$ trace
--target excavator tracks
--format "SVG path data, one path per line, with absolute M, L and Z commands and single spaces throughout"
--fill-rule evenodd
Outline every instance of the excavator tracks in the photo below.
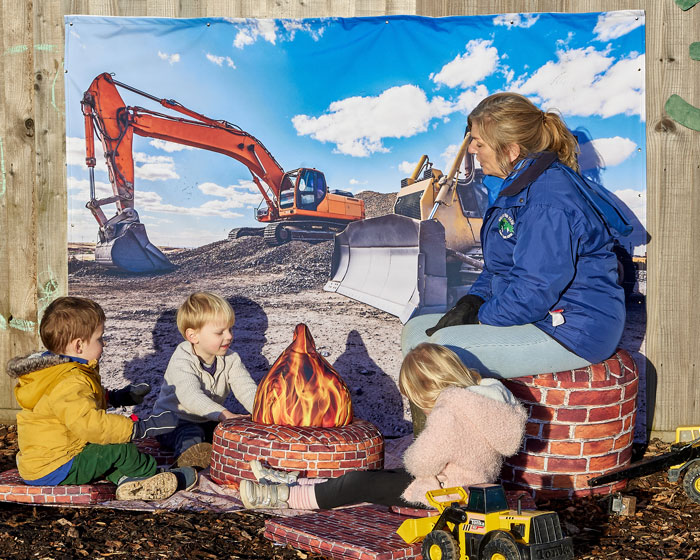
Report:
M 277 246 L 293 240 L 303 241 L 312 243 L 329 240 L 334 238 L 336 234 L 344 230 L 348 224 L 314 220 L 316 221 L 293 221 L 277 222 L 269 224 L 265 227 L 263 236 L 266 244 L 270 246 Z

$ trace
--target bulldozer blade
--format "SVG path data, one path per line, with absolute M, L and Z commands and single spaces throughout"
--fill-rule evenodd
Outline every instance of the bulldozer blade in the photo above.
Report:
M 150 243 L 146 233 L 144 224 L 137 222 L 123 226 L 118 236 L 107 242 L 97 244 L 95 251 L 95 261 L 99 264 L 112 268 L 116 268 L 135 273 L 151 273 L 171 270 L 175 267 L 164 254 L 157 247 Z
M 335 237 L 330 281 L 324 286 L 324 290 L 339 293 L 397 316 L 403 324 L 416 314 L 444 312 L 447 304 L 447 286 L 445 232 L 443 226 L 435 220 L 422 221 L 395 214 L 350 223 L 346 229 Z

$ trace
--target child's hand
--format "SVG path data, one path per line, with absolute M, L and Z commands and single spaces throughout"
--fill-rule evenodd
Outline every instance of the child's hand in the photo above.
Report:
M 226 420 L 231 419 L 242 418 L 248 415 L 243 414 L 236 414 L 231 412 L 227 410 L 225 410 L 220 413 L 219 418 L 218 418 L 220 422 Z
M 146 383 L 140 383 L 138 384 L 131 384 L 119 390 L 108 392 L 108 404 L 113 407 L 116 408 L 123 406 L 130 406 L 140 404 L 143 402 L 144 398 L 151 390 L 151 386 Z

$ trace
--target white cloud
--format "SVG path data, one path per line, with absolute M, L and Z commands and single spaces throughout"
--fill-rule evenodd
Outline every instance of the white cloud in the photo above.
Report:
M 483 85 L 478 85 L 476 88 L 463 91 L 458 97 L 455 105 L 455 109 L 459 110 L 468 115 L 476 106 L 483 99 L 488 96 L 488 89 Z
M 86 167 L 85 159 L 86 157 L 86 148 L 85 139 L 81 137 L 66 137 L 66 161 L 67 165 L 74 165 L 82 167 Z M 104 167 L 104 154 L 102 146 L 100 142 L 96 140 L 95 145 L 95 156 L 97 164 Z
M 442 165 L 441 171 L 446 175 L 448 174 L 454 162 L 455 157 L 456 157 L 460 147 L 460 144 L 451 144 L 446 147 L 444 151 L 440 154 Z
M 442 67 L 439 72 L 430 74 L 430 79 L 437 84 L 443 84 L 452 88 L 456 87 L 467 88 L 473 86 L 495 72 L 498 67 L 499 59 L 498 50 L 492 46 L 492 41 L 479 39 L 468 41 L 464 52 Z
M 410 162 L 405 160 L 397 165 L 399 171 L 403 172 L 406 176 L 410 176 L 414 171 L 418 161 Z
M 159 51 L 158 52 L 158 57 L 172 65 L 175 63 L 180 61 L 180 55 L 181 54 L 177 53 L 170 54 Z
M 172 157 L 166 156 L 151 156 L 141 152 L 134 152 L 133 156 L 134 162 L 134 173 L 135 179 L 141 179 L 151 181 L 159 181 L 180 178 L 175 169 L 175 163 Z
M 595 39 L 602 41 L 609 41 L 620 37 L 645 24 L 645 17 L 643 11 L 630 10 L 626 11 L 619 11 L 604 13 L 599 16 L 597 24 L 593 31 L 596 35 Z
M 312 25 L 300 19 L 292 19 L 276 20 L 281 23 L 282 29 L 278 28 L 274 20 L 270 19 L 229 19 L 239 26 L 239 30 L 233 42 L 233 46 L 240 49 L 252 44 L 261 39 L 275 45 L 277 41 L 293 41 L 298 33 L 308 34 L 314 41 L 318 41 L 323 35 L 326 28 L 322 25 Z
M 236 68 L 234 61 L 228 56 L 217 56 L 208 52 L 205 57 L 211 62 L 215 64 L 221 68 L 225 62 L 227 67 L 234 69 Z
M 82 206 L 87 203 L 90 197 L 89 190 L 89 179 L 78 179 L 72 176 L 67 176 L 67 189 L 70 199 L 79 201 Z M 110 183 L 99 181 L 95 181 L 95 190 L 96 198 L 98 199 L 112 196 L 113 194 L 112 188 Z
M 529 28 L 537 22 L 539 18 L 539 14 L 527 14 L 511 13 L 509 14 L 505 14 L 499 15 L 493 18 L 493 24 L 499 26 L 517 27 L 524 28 Z
M 589 116 L 596 115 L 608 117 L 620 114 L 631 115 L 637 114 L 644 120 L 644 55 L 633 53 L 628 58 L 617 61 L 606 51 L 599 51 L 592 47 L 580 49 L 562 50 L 557 51 L 557 61 L 549 61 L 537 70 L 528 79 L 516 81 L 513 85 L 513 90 L 530 97 L 544 109 L 553 108 L 558 110 L 564 115 Z
M 151 146 L 169 153 L 182 151 L 185 150 L 194 150 L 194 147 L 176 143 L 159 139 L 153 139 L 148 142 Z
M 224 187 L 211 182 L 206 182 L 198 185 L 198 188 L 203 194 L 216 197 L 223 198 L 223 201 L 206 202 L 203 206 L 209 208 L 213 207 L 234 208 L 256 205 L 260 202 L 262 196 L 257 186 L 251 181 L 240 180 L 238 185 L 231 185 Z
M 623 202 L 634 214 L 634 215 L 645 228 L 646 226 L 646 203 L 647 195 L 646 191 L 639 191 L 630 188 L 613 191 L 613 194 Z
M 336 144 L 336 152 L 357 157 L 366 157 L 373 153 L 390 151 L 381 143 L 384 138 L 398 138 L 409 137 L 426 130 L 430 121 L 435 118 L 440 118 L 454 111 L 454 105 L 439 96 L 429 101 L 421 89 L 413 85 L 391 87 L 377 96 L 352 97 L 331 103 L 326 113 L 318 117 L 299 115 L 293 117 L 292 122 L 298 135 L 308 135 L 321 142 L 330 142 Z
M 637 147 L 636 143 L 629 139 L 618 136 L 608 138 L 599 138 L 583 144 L 580 146 L 581 152 L 579 156 L 579 164 L 582 170 L 586 170 L 601 167 L 607 168 L 618 165 L 627 159 L 636 151 Z
M 241 28 L 234 39 L 233 44 L 234 47 L 241 49 L 248 45 L 253 44 L 259 37 L 275 46 L 277 38 L 277 29 L 275 20 L 269 19 L 256 19 L 254 20 L 246 20 L 246 27 Z
M 282 24 L 287 32 L 287 40 L 294 40 L 297 31 L 307 33 L 311 36 L 314 41 L 318 41 L 323 35 L 325 28 L 321 26 L 315 27 L 308 23 L 304 23 L 303 20 L 294 19 L 282 20 Z

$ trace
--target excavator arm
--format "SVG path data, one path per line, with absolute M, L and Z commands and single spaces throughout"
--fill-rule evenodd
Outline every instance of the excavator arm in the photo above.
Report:
M 92 212 L 100 227 L 96 261 L 134 272 L 148 272 L 172 268 L 170 261 L 154 246 L 150 244 L 134 207 L 134 182 L 133 135 L 159 139 L 216 152 L 232 157 L 246 166 L 267 203 L 269 221 L 278 218 L 278 201 L 281 189 L 293 188 L 280 165 L 260 141 L 231 123 L 221 120 L 214 120 L 186 108 L 174 100 L 160 99 L 115 80 L 106 72 L 95 78 L 83 97 L 81 105 L 85 120 L 86 144 L 86 162 L 90 175 L 90 200 L 86 205 Z M 94 137 L 99 137 L 103 147 L 114 196 L 101 199 L 95 198 L 94 177 L 95 156 Z M 116 87 L 121 87 L 158 102 L 164 107 L 181 114 L 186 117 L 163 114 L 136 106 L 126 106 Z M 101 207 L 115 202 L 117 214 L 108 220 Z

